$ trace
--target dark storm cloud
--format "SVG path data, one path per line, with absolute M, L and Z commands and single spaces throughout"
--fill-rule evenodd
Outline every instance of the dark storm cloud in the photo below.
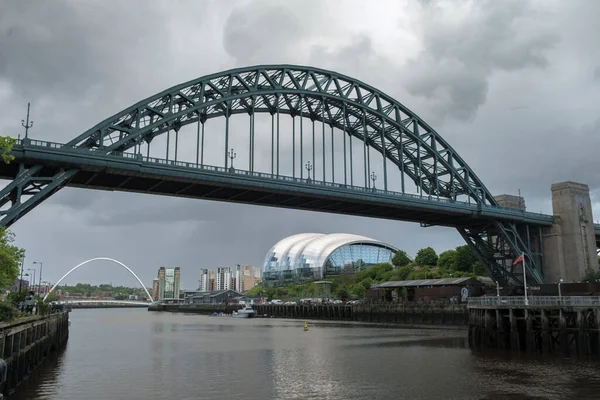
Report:
M 456 7 L 438 7 L 435 3 L 427 6 L 417 22 L 422 30 L 423 49 L 419 55 L 406 64 L 404 71 L 406 77 L 405 84 L 410 94 L 428 99 L 427 104 L 442 116 L 447 116 L 461 120 L 467 120 L 474 117 L 479 107 L 485 103 L 489 88 L 489 81 L 495 73 L 503 71 L 511 72 L 529 68 L 545 68 L 548 64 L 546 52 L 557 44 L 559 38 L 555 32 L 548 28 L 532 26 L 532 19 L 535 13 L 529 2 L 523 1 L 482 1 L 472 2 L 455 2 Z M 468 10 L 462 10 L 468 4 Z
M 21 0 L 2 2 L 0 16 L 0 78 L 9 81 L 16 92 L 26 97 L 49 95 L 55 98 L 68 95 L 85 96 L 87 91 L 98 86 L 114 85 L 120 76 L 131 76 L 134 71 L 129 69 L 130 57 L 149 35 L 160 37 L 160 25 L 145 23 L 156 18 L 158 10 L 152 4 L 137 2 L 119 3 L 119 7 L 102 7 L 90 2 L 86 8 L 79 3 L 67 0 L 43 1 Z

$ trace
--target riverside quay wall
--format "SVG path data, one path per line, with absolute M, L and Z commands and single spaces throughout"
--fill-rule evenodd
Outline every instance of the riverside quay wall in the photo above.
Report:
M 1 358 L 7 363 L 7 372 L 6 381 L 0 385 L 0 393 L 7 396 L 12 393 L 17 386 L 52 352 L 61 348 L 66 344 L 69 334 L 69 325 L 68 312 L 58 312 L 43 316 L 33 316 L 20 319 L 10 323 L 0 323 L 0 348 Z
M 534 296 L 525 301 L 524 297 L 491 297 L 470 299 L 468 304 L 469 314 L 469 343 L 472 348 L 493 348 L 542 353 L 553 353 L 563 355 L 575 354 L 580 355 L 600 355 L 600 297 L 562 297 L 554 296 L 548 297 Z
M 332 320 L 366 322 L 383 323 L 438 325 L 468 325 L 469 316 L 466 305 L 454 304 L 416 304 L 409 303 L 405 304 L 349 305 L 253 305 L 259 317 L 324 320 Z M 154 304 L 147 309 L 151 311 L 161 311 L 182 312 L 204 314 L 210 314 L 214 312 L 222 312 L 228 314 L 238 310 L 241 306 L 223 305 L 198 305 Z

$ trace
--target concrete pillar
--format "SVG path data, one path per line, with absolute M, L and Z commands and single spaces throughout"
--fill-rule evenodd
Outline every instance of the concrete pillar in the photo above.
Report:
M 553 213 L 555 217 L 554 227 L 544 230 L 544 240 L 545 278 L 547 283 L 556 283 L 560 278 L 568 282 L 578 282 L 585 276 L 588 270 L 598 270 L 598 262 L 596 252 L 596 248 L 591 201 L 588 186 L 584 184 L 573 182 L 565 182 L 552 185 L 552 193 Z

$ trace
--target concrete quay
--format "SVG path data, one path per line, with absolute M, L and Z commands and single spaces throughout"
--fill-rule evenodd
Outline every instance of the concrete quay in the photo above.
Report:
M 63 347 L 67 342 L 69 334 L 69 325 L 68 312 L 58 312 L 44 316 L 33 316 L 19 319 L 13 322 L 0 324 L 0 355 L 7 365 L 7 372 L 6 381 L 0 385 L 0 393 L 6 396 L 10 395 L 18 385 L 26 379 L 29 375 L 50 353 Z
M 600 297 L 561 297 L 555 296 L 549 297 L 535 296 L 529 298 L 526 305 L 524 297 L 489 297 L 470 299 L 468 304 L 469 320 L 469 343 L 472 348 L 481 349 L 488 348 L 516 350 L 525 352 L 550 353 L 565 355 L 600 355 Z
M 329 305 L 254 305 L 253 307 L 260 317 L 321 320 L 331 320 L 365 322 L 398 324 L 439 325 L 468 325 L 469 316 L 466 306 L 458 304 L 417 304 L 407 303 L 405 304 Z M 198 305 L 154 304 L 147 309 L 151 311 L 162 311 L 203 314 L 210 314 L 214 312 L 232 313 L 240 308 L 240 306 L 224 305 Z

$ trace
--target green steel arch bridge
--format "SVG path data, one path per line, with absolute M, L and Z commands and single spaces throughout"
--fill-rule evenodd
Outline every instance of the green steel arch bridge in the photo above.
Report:
M 529 282 L 542 283 L 544 279 L 542 229 L 553 224 L 553 216 L 502 207 L 464 160 L 433 128 L 402 104 L 377 89 L 357 80 L 334 72 L 305 66 L 269 65 L 234 69 L 202 77 L 173 87 L 139 102 L 108 118 L 66 143 L 55 143 L 26 138 L 18 140 L 13 148 L 14 162 L 0 165 L 0 178 L 12 180 L 0 193 L 0 225 L 8 227 L 64 186 L 158 194 L 417 222 L 423 226 L 440 225 L 456 228 L 484 265 L 493 279 L 502 283 L 520 284 L 522 270 L 515 270 L 511 261 L 524 253 Z M 244 129 L 247 166 L 234 168 L 236 153 L 231 148 L 233 131 L 230 122 L 233 118 L 246 120 Z M 205 127 L 214 118 L 221 122 L 217 140 L 205 140 Z M 270 155 L 256 151 L 256 139 L 270 143 Z M 223 163 L 209 164 L 205 160 L 209 154 L 214 157 L 216 151 Z M 193 140 L 194 148 L 180 148 L 180 139 Z M 195 154 L 195 159 L 182 161 L 183 150 Z M 166 143 L 152 147 L 153 140 L 159 136 L 166 139 Z M 217 150 L 205 148 L 212 142 L 225 143 Z M 151 152 L 161 152 L 165 157 L 151 157 Z M 596 237 L 600 242 L 600 226 L 595 226 Z M 266 162 L 267 172 L 257 166 Z

